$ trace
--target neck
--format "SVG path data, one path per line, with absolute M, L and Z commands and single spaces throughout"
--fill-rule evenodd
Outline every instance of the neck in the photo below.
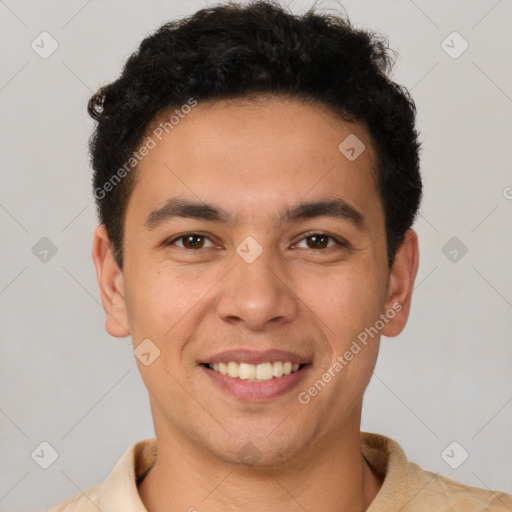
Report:
M 247 512 L 259 511 L 290 512 L 309 510 L 361 512 L 366 510 L 378 492 L 382 483 L 367 464 L 361 453 L 359 429 L 345 435 L 337 435 L 319 445 L 312 446 L 307 452 L 279 464 L 261 467 L 257 466 L 249 467 L 213 458 L 211 454 L 201 454 L 196 447 L 182 439 L 178 443 L 167 437 L 163 443 L 158 436 L 158 454 L 156 463 L 139 486 L 139 493 L 148 512 L 163 510 L 171 512 L 206 512 L 243 510 Z

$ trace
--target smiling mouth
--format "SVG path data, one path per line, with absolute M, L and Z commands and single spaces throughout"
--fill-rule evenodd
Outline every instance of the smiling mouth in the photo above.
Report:
M 220 374 L 241 380 L 254 382 L 269 381 L 273 379 L 278 379 L 299 371 L 306 365 L 284 361 L 266 362 L 259 364 L 241 363 L 234 361 L 227 361 L 229 362 L 209 363 L 204 364 L 204 366 Z

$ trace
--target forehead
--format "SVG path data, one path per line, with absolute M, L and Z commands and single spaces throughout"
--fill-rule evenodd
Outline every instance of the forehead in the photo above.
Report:
M 139 164 L 132 196 L 135 203 L 140 206 L 155 207 L 176 196 L 219 203 L 227 210 L 254 218 L 263 214 L 262 209 L 272 210 L 273 206 L 297 203 L 299 199 L 313 200 L 317 197 L 340 195 L 355 207 L 363 208 L 380 203 L 375 182 L 376 157 L 369 134 L 362 124 L 345 122 L 327 108 L 319 105 L 307 105 L 288 98 L 261 98 L 257 100 L 235 100 L 200 103 L 186 114 L 176 115 L 175 109 L 162 115 L 148 129 L 145 140 L 151 139 L 153 147 Z

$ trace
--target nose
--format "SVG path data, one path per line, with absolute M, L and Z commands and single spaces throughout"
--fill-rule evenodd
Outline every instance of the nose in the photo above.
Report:
M 294 287 L 283 266 L 276 263 L 269 250 L 265 250 L 254 262 L 248 263 L 239 257 L 235 262 L 233 270 L 228 274 L 223 282 L 219 297 L 216 303 L 218 317 L 228 323 L 254 331 L 263 331 L 272 325 L 284 324 L 291 321 L 297 316 L 299 309 L 299 300 L 294 292 Z

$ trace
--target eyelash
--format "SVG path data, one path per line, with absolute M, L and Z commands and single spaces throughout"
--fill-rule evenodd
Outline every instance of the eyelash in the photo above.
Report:
M 305 234 L 298 242 L 299 243 L 308 238 L 316 236 L 326 237 L 335 242 L 339 247 L 346 248 L 350 248 L 350 244 L 344 240 L 322 232 L 313 232 Z M 210 237 L 206 235 L 199 232 L 190 232 L 178 236 L 164 243 L 167 246 L 172 246 L 178 240 L 184 239 L 191 236 L 198 236 L 207 239 L 211 241 Z M 199 249 L 190 249 L 183 247 L 179 248 L 188 251 L 199 251 L 203 249 L 207 249 L 210 247 L 203 247 Z M 315 250 L 318 252 L 331 250 L 336 247 L 332 246 Z

